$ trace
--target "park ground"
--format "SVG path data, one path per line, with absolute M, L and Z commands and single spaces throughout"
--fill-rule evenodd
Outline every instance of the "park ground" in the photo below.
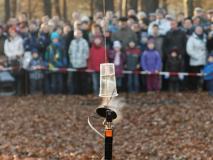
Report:
M 143 93 L 139 94 L 122 94 L 113 100 L 111 104 L 119 108 L 119 118 L 114 124 L 114 160 L 213 160 L 213 97 L 209 97 L 207 93 L 194 93 L 174 94 L 166 93 L 150 94 Z M 96 108 L 101 104 L 101 99 L 93 96 L 62 96 L 54 96 L 0 97 L 0 160 L 96 160 L 100 160 L 103 155 L 103 139 L 91 130 L 87 123 L 87 118 L 94 113 Z M 100 132 L 103 132 L 102 119 L 97 118 L 91 118 L 91 121 Z

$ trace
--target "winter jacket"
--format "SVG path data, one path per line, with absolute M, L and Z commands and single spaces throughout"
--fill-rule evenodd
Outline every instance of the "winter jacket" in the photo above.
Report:
M 61 44 L 59 43 L 55 44 L 51 44 L 49 45 L 45 54 L 45 65 L 49 67 L 50 68 L 58 68 L 65 67 L 67 65 L 67 61 L 65 55 L 64 57 L 64 52 Z
M 113 50 L 111 51 L 110 51 L 108 56 L 109 58 L 109 62 L 114 63 L 115 65 L 115 71 L 116 77 L 121 77 L 123 76 L 123 72 L 126 59 L 126 54 L 124 53 L 120 53 L 119 59 L 120 57 L 120 63 L 118 66 L 115 62 L 116 55 L 117 53 Z
M 11 39 L 7 39 L 5 42 L 4 46 L 4 50 L 5 54 L 9 60 L 13 60 L 17 59 L 17 56 L 22 56 L 24 53 L 23 39 L 19 36 L 14 37 L 16 38 Z
M 105 48 L 102 46 L 97 47 L 97 46 L 93 44 L 92 48 L 90 50 L 89 63 L 88 68 L 97 72 L 100 72 L 100 64 L 105 63 L 107 62 L 107 58 L 105 54 Z
M 205 80 L 213 80 L 213 63 L 211 63 L 207 64 L 204 68 L 203 73 L 205 74 L 204 79 Z
M 40 54 L 43 55 L 44 55 L 47 48 L 50 44 L 51 43 L 50 39 L 50 35 L 47 33 L 41 32 L 38 37 L 38 42 L 39 48 L 38 49 Z
M 169 56 L 166 63 L 165 70 L 169 72 L 179 72 L 183 71 L 183 60 L 178 56 L 176 57 L 172 57 L 170 54 Z
M 177 48 L 179 51 L 182 57 L 184 57 L 184 56 L 186 52 L 186 48 L 187 38 L 186 33 L 179 29 L 175 30 L 170 30 L 166 35 L 164 39 L 163 46 L 163 51 L 166 56 L 165 58 L 167 57 L 169 53 L 172 49 Z
M 137 69 L 137 65 L 139 65 L 139 60 L 141 52 L 141 50 L 137 48 L 128 48 L 126 51 L 126 57 L 127 55 L 126 62 L 126 69 L 132 71 L 136 70 Z
M 152 31 L 153 25 L 158 25 L 159 27 L 159 34 L 162 35 L 166 35 L 167 32 L 171 29 L 170 22 L 168 20 L 164 19 L 160 20 L 156 20 L 151 23 L 150 24 L 148 28 L 148 35 L 152 36 L 153 35 Z
M 114 41 L 118 41 L 122 42 L 122 46 L 125 48 L 129 45 L 127 44 L 131 41 L 134 41 L 136 44 L 138 40 L 137 41 L 137 36 L 135 32 L 134 33 L 131 29 L 127 28 L 123 28 L 125 29 L 120 29 L 119 31 L 112 34 L 112 40 Z
M 194 33 L 189 39 L 187 43 L 187 52 L 190 57 L 190 66 L 198 66 L 205 65 L 206 63 L 207 54 L 206 43 L 206 36 L 203 36 L 203 39 L 201 39 Z
M 72 40 L 72 41 L 69 48 L 69 59 L 71 66 L 71 67 L 76 68 L 86 68 L 87 66 L 87 62 L 89 55 L 89 47 L 88 43 L 85 39 L 81 38 L 80 39 L 76 39 Z
M 164 37 L 159 35 L 160 36 L 151 36 L 147 39 L 152 39 L 154 41 L 155 49 L 159 52 L 162 59 L 164 58 L 163 51 L 163 47 Z
M 35 58 L 37 59 L 32 59 L 29 65 L 29 66 L 32 71 L 30 71 L 29 78 L 33 80 L 38 80 L 43 78 L 43 74 L 41 70 L 34 70 L 33 71 L 34 67 L 39 67 L 43 66 L 43 62 L 42 62 L 41 58 Z
M 154 50 L 147 50 L 142 54 L 141 59 L 141 68 L 142 66 L 143 70 L 148 71 L 152 73 L 154 73 L 156 71 L 160 71 L 162 67 L 162 64 L 160 55 L 158 51 Z

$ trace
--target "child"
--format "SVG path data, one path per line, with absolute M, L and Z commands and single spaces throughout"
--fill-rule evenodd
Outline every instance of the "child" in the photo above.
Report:
M 183 67 L 183 65 L 182 60 L 178 51 L 179 50 L 173 49 L 168 56 L 166 63 L 165 70 L 168 72 L 172 72 L 177 73 L 182 71 Z M 167 75 L 166 74 L 165 79 L 169 79 L 169 90 L 172 92 L 178 92 L 180 89 L 180 81 L 178 80 L 183 80 L 181 76 L 174 76 L 176 75 L 169 77 L 171 76 Z
M 137 70 L 139 66 L 139 61 L 140 53 L 141 53 L 140 49 L 137 48 L 135 43 L 134 41 L 130 41 L 129 44 L 127 51 L 126 49 L 127 60 L 126 67 L 128 71 L 133 71 L 133 72 Z M 139 92 L 139 75 L 132 73 L 134 74 L 128 74 L 128 91 L 131 92 Z
M 45 84 L 46 90 L 47 94 L 49 92 L 53 94 L 57 94 L 62 92 L 63 86 L 62 74 L 63 73 L 51 71 L 55 68 L 61 68 L 65 66 L 66 66 L 67 62 L 66 56 L 64 54 L 61 41 L 60 40 L 61 37 L 60 36 L 57 32 L 53 32 L 51 35 L 51 39 L 52 41 L 50 45 L 48 47 L 45 54 L 45 62 L 49 69 L 50 70 L 49 75 L 45 80 L 46 84 Z
M 123 75 L 124 65 L 126 57 L 124 53 L 123 53 L 121 49 L 122 49 L 122 47 L 120 41 L 114 41 L 113 45 L 113 49 L 109 54 L 109 58 L 110 62 L 115 64 L 115 70 L 117 85 L 117 86 L 120 90 L 122 87 L 122 83 Z
M 38 69 L 41 69 L 43 65 L 43 63 L 41 59 L 41 56 L 40 58 L 37 50 L 38 49 L 33 49 L 32 52 L 32 58 L 29 65 L 30 69 L 29 77 L 30 79 L 30 94 L 33 95 L 37 93 L 42 91 L 43 83 L 43 77 L 44 79 L 42 71 Z
M 92 74 L 93 90 L 95 95 L 97 95 L 99 94 L 100 80 L 100 64 L 103 63 L 107 62 L 107 58 L 105 54 L 105 49 L 102 44 L 102 39 L 97 37 L 94 39 L 94 43 L 92 45 L 92 49 L 91 47 L 90 52 L 88 68 L 94 71 Z
M 145 50 L 141 57 L 141 65 L 144 71 L 146 71 L 148 73 L 147 80 L 147 88 L 148 92 L 153 91 L 160 91 L 160 78 L 158 74 L 158 71 L 159 73 L 162 67 L 162 64 L 160 55 L 158 51 L 156 50 L 155 49 L 154 42 L 151 38 L 148 42 L 147 46 L 148 48 L 149 49 Z
M 207 86 L 208 90 L 210 96 L 213 96 L 213 51 L 210 55 L 209 53 L 208 60 L 207 59 L 208 63 L 205 67 L 203 72 L 204 72 L 205 75 L 204 80 L 208 81 L 207 82 Z

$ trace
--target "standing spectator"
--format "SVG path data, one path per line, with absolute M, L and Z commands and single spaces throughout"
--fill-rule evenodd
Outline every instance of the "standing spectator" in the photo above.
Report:
M 94 40 L 94 42 L 90 50 L 89 63 L 88 68 L 94 71 L 92 74 L 93 90 L 94 94 L 98 96 L 100 84 L 100 64 L 105 63 L 108 61 L 107 58 L 107 53 L 105 53 L 105 49 L 103 45 L 102 38 L 98 37 L 97 36 Z
M 207 88 L 209 92 L 209 95 L 212 96 L 213 96 L 213 53 L 211 53 L 210 55 L 209 53 L 208 59 L 208 63 L 205 67 L 203 71 L 205 75 L 204 80 L 208 81 L 207 82 Z
M 185 18 L 183 24 L 184 25 L 180 28 L 186 33 L 188 39 L 191 35 L 192 35 L 194 31 L 193 30 L 192 20 L 189 18 Z
M 181 57 L 184 58 L 186 51 L 186 46 L 187 38 L 185 32 L 184 32 L 178 28 L 177 22 L 174 20 L 172 20 L 171 23 L 171 30 L 167 33 L 165 37 L 163 46 L 164 54 L 166 55 L 165 58 L 166 58 L 169 53 L 173 48 L 177 48 L 179 50 L 180 54 Z M 165 61 L 167 59 L 164 59 L 164 60 Z
M 162 65 L 161 58 L 159 52 L 155 49 L 154 42 L 153 40 L 149 40 L 148 43 L 148 49 L 142 54 L 141 59 L 141 66 L 145 72 L 146 71 L 148 73 L 147 80 L 147 88 L 148 92 L 155 91 L 160 91 L 160 81 L 158 73 L 161 71 Z
M 166 62 L 165 71 L 172 73 L 178 73 L 182 71 L 183 71 L 183 64 L 182 59 L 177 49 L 173 49 L 168 56 L 168 58 Z M 173 75 L 170 76 L 168 75 L 164 77 L 167 79 L 168 77 L 169 81 L 169 91 L 172 92 L 178 92 L 180 89 L 180 80 L 182 80 L 183 76 Z
M 56 68 L 61 68 L 65 66 L 66 64 L 66 58 L 64 55 L 63 45 L 62 44 L 60 40 L 60 36 L 57 32 L 53 32 L 51 35 L 51 44 L 49 45 L 45 54 L 45 61 L 46 65 L 50 71 L 48 72 L 47 77 L 45 80 L 46 83 L 45 84 L 46 89 L 45 90 L 46 93 L 55 94 L 62 93 L 63 82 L 62 79 L 62 73 L 52 71 Z
M 135 41 L 133 42 L 137 43 L 137 36 L 127 25 L 127 18 L 125 17 L 121 17 L 119 20 L 119 27 L 120 27 L 118 32 L 113 33 L 112 38 L 113 41 L 120 41 L 124 47 L 125 48 L 127 47 L 129 42 L 131 41 Z
M 133 72 L 137 71 L 138 68 L 139 70 L 139 60 L 141 52 L 140 49 L 138 49 L 134 41 L 131 41 L 131 43 L 130 41 L 127 49 L 126 52 L 127 57 L 126 62 L 126 68 L 128 71 L 132 71 L 133 73 L 128 75 L 128 90 L 130 93 L 133 92 L 139 92 L 140 88 L 139 83 L 139 75 Z
M 13 74 L 15 78 L 16 82 L 16 87 L 17 95 L 21 95 L 24 93 L 23 89 L 24 85 L 23 83 L 24 75 L 22 69 L 21 63 L 24 52 L 23 39 L 17 34 L 16 29 L 15 27 L 11 26 L 8 31 L 9 35 L 9 36 L 6 40 L 4 46 L 4 51 L 8 61 L 8 65 L 11 67 L 13 67 L 16 69 Z
M 46 50 L 50 43 L 51 42 L 50 37 L 49 29 L 47 24 L 42 24 L 40 28 L 40 31 L 38 37 L 38 44 L 39 48 L 38 46 L 38 51 L 42 58 L 44 58 Z
M 41 93 L 43 88 L 43 74 L 41 70 L 39 69 L 42 69 L 43 65 L 43 63 L 41 57 L 40 57 L 37 49 L 33 49 L 32 52 L 32 59 L 31 59 L 29 67 L 30 71 L 29 75 L 30 83 L 30 94 L 33 95 L 39 93 Z
M 69 48 L 69 58 L 70 66 L 75 69 L 81 70 L 85 70 L 87 67 L 87 62 L 89 55 L 89 46 L 87 41 L 83 38 L 83 34 L 81 30 L 75 30 L 74 35 L 75 38 L 72 41 Z M 75 93 L 80 94 L 86 94 L 87 90 L 87 80 L 88 76 L 87 73 L 83 72 L 75 72 L 73 73 L 69 73 L 68 83 L 70 95 L 71 94 Z
M 170 30 L 171 26 L 170 27 L 170 22 L 164 18 L 165 14 L 164 10 L 160 9 L 159 9 L 157 10 L 156 11 L 156 20 L 150 23 L 148 30 L 148 34 L 150 35 L 154 34 L 152 32 L 152 28 L 154 24 L 157 24 L 159 27 L 159 34 L 162 35 L 166 35 L 166 33 Z
M 213 50 L 213 22 L 210 27 L 210 32 L 209 30 L 208 36 L 207 45 L 208 53 L 211 53 Z
M 113 49 L 109 54 L 109 60 L 110 62 L 115 64 L 115 68 L 116 80 L 118 88 L 121 89 L 122 87 L 123 74 L 124 66 L 126 58 L 125 54 L 126 53 L 122 52 L 122 46 L 120 42 L 119 41 L 115 41 L 113 44 Z
M 156 50 L 160 53 L 161 59 L 164 59 L 165 55 L 163 53 L 163 49 L 162 51 L 163 47 L 162 49 L 163 45 L 164 37 L 159 34 L 159 29 L 158 25 L 153 25 L 152 31 L 153 35 L 148 38 L 151 39 L 149 38 L 153 39 L 155 47 Z
M 90 44 L 92 44 L 93 43 L 95 38 L 100 38 L 102 43 L 103 41 L 103 35 L 102 30 L 100 25 L 94 24 L 93 23 L 92 28 L 90 35 L 89 34 Z
M 1 25 L 0 27 L 0 56 L 3 56 L 4 54 L 4 45 L 6 37 L 5 37 L 4 33 L 4 29 Z
M 207 42 L 206 36 L 203 31 L 203 29 L 201 26 L 197 26 L 195 29 L 195 31 L 191 37 L 189 39 L 187 43 L 187 52 L 190 58 L 190 72 L 195 73 L 199 73 L 203 67 L 206 63 L 207 52 L 206 45 L 206 40 Z M 190 89 L 195 90 L 196 90 L 201 87 L 200 80 L 200 78 L 198 77 L 191 77 L 190 84 L 191 84 Z

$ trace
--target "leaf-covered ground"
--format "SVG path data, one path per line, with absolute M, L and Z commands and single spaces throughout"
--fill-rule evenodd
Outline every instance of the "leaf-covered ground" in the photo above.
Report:
M 199 93 L 171 94 L 165 93 L 148 95 L 144 94 L 130 95 L 124 94 L 118 97 L 118 104 L 125 105 L 119 113 L 119 121 L 115 122 L 114 128 L 114 160 L 213 160 L 213 97 L 209 97 L 206 93 Z M 88 116 L 94 113 L 96 107 L 101 103 L 101 99 L 90 96 L 85 97 L 77 96 L 38 96 L 32 97 L 0 97 L 0 160 L 96 160 L 100 160 L 103 155 L 103 140 L 91 130 L 87 124 L 87 120 Z M 100 132 L 103 128 L 102 123 L 103 119 L 92 118 L 91 121 Z

